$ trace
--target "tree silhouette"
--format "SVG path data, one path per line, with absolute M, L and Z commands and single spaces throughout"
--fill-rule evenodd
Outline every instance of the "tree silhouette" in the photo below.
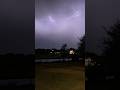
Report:
M 104 29 L 105 29 L 108 36 L 109 37 L 105 38 L 104 43 L 104 48 L 103 55 L 105 56 L 105 60 L 103 61 L 105 61 L 105 65 L 108 66 L 108 69 L 115 72 L 118 72 L 119 69 L 118 69 L 120 66 L 119 64 L 120 60 L 120 20 L 116 20 L 118 21 L 110 27 L 108 28 L 104 27 Z
M 67 45 L 68 44 L 63 44 L 61 47 L 61 56 L 63 59 L 64 60 L 67 55 L 66 51 Z
M 81 55 L 79 56 L 83 58 L 85 55 L 85 36 L 83 36 L 80 40 L 80 42 L 78 44 L 78 54 Z
M 61 50 L 65 50 L 67 46 L 67 44 L 63 44 L 61 48 Z

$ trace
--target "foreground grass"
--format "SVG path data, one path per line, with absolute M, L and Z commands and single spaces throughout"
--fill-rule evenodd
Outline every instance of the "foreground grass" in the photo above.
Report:
M 49 64 L 36 64 L 36 90 L 85 90 L 84 87 L 85 87 L 84 84 L 84 79 L 85 81 L 84 74 L 84 69 L 83 67 L 79 67 L 81 66 L 77 63 L 51 63 Z

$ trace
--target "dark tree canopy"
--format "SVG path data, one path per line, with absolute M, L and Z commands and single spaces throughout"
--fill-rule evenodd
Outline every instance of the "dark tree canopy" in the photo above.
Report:
M 103 55 L 105 56 L 105 60 L 106 64 L 112 68 L 113 69 L 115 70 L 113 71 L 118 70 L 120 59 L 120 20 L 117 21 L 117 22 L 110 27 L 108 28 L 103 28 L 105 29 L 107 34 L 107 38 L 105 38 L 104 43 L 104 48 Z
M 84 57 L 85 53 L 85 37 L 84 35 L 81 39 L 80 37 L 80 42 L 78 44 L 78 52 L 80 55 L 80 56 Z
M 67 44 L 64 44 L 61 46 L 61 50 L 65 50 L 67 46 Z
M 61 48 L 61 57 L 64 59 L 67 55 L 66 51 L 67 45 L 66 43 L 62 45 Z
M 120 21 L 118 20 L 117 22 L 110 27 L 109 28 L 105 28 L 106 32 L 108 36 L 104 41 L 104 50 L 103 54 L 110 57 L 113 56 L 114 58 L 119 56 L 120 55 L 119 51 L 120 53 Z

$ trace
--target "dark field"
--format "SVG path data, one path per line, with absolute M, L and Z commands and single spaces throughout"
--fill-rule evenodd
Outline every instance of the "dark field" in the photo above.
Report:
M 85 83 L 84 67 L 79 64 L 81 63 L 75 62 L 68 62 L 64 63 L 51 63 L 47 64 L 47 63 L 45 64 L 37 63 L 35 68 L 36 70 L 35 75 L 36 73 L 36 77 L 35 81 L 36 85 L 36 90 L 85 90 L 85 85 L 84 81 Z

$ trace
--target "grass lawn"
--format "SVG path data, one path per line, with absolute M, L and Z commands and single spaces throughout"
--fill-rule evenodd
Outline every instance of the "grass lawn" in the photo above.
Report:
M 81 68 L 79 63 L 68 62 L 70 63 L 58 63 L 42 64 L 36 64 L 36 77 L 35 75 L 36 79 L 35 78 L 36 86 L 36 90 L 85 90 L 85 82 L 84 84 L 85 80 L 84 69 L 82 66 Z

